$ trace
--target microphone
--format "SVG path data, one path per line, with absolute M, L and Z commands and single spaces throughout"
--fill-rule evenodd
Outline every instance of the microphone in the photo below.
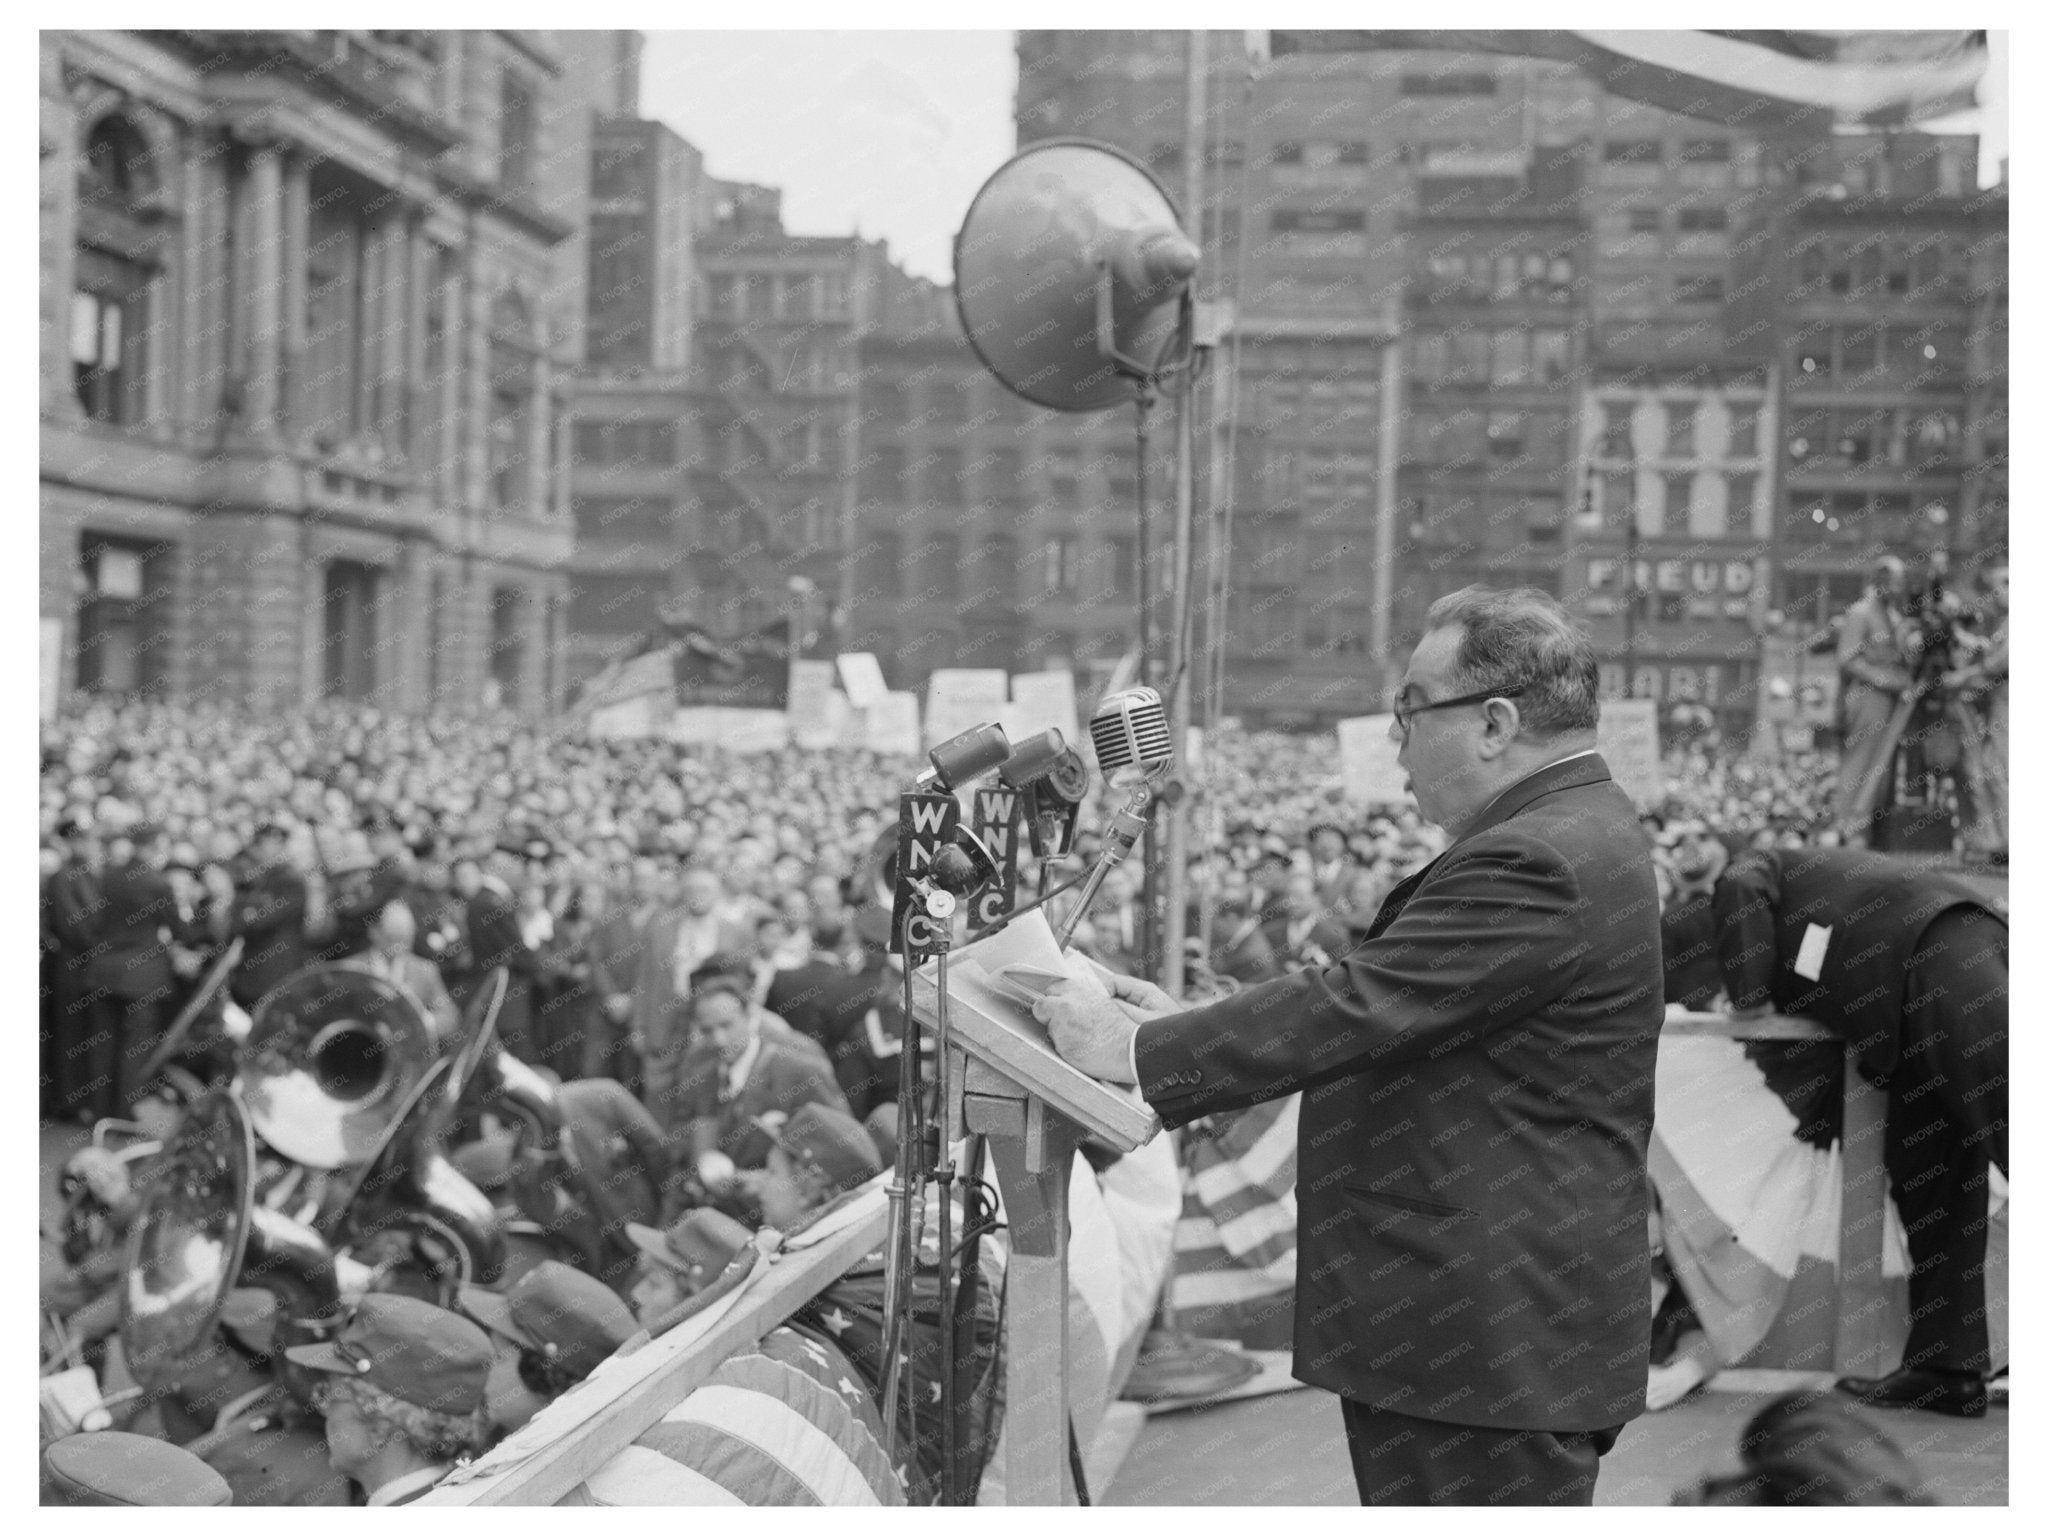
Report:
M 1136 763 L 1150 777 L 1170 766 L 1174 756 L 1172 739 L 1161 695 L 1153 688 L 1140 686 L 1105 697 L 1090 720 L 1089 727 L 1099 766 L 1105 776 Z
M 913 792 L 926 792 L 934 788 L 949 793 L 957 786 L 1003 764 L 1011 754 L 1006 734 L 1000 723 L 985 723 L 968 729 L 932 748 L 928 756 L 931 766 L 919 773 L 913 783 Z
M 1104 698 L 1089 722 L 1099 765 L 1105 776 L 1134 765 L 1142 769 L 1146 780 L 1133 786 L 1129 803 L 1115 813 L 1104 832 L 1098 858 L 1074 905 L 1054 934 L 1063 951 L 1102 887 L 1108 873 L 1130 855 L 1147 829 L 1156 781 L 1173 762 L 1173 744 L 1160 693 L 1149 687 L 1134 687 Z
M 1064 855 L 1072 837 L 1072 825 L 1088 787 L 1088 769 L 1080 754 L 1068 745 L 1058 728 L 1050 728 L 1017 744 L 997 777 L 1005 786 L 1020 793 L 1026 808 L 1026 823 L 1035 855 Z

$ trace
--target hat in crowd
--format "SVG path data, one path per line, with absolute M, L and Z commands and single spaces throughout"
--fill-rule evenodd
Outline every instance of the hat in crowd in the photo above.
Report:
M 292 836 L 292 828 L 283 821 L 272 819 L 259 824 L 254 834 L 254 838 L 259 841 L 272 837 L 288 839 Z
M 464 1316 L 409 1296 L 373 1292 L 365 1296 L 350 1319 L 332 1341 L 289 1348 L 285 1354 L 291 1362 L 325 1372 L 349 1376 L 401 1400 L 430 1410 L 462 1416 L 482 1407 L 494 1353 L 486 1334 Z
M 1305 834 L 1305 841 L 1312 842 L 1316 835 L 1321 832 L 1328 831 L 1342 840 L 1347 839 L 1348 835 L 1343 828 L 1330 821 L 1321 821 L 1309 826 Z
M 461 1286 L 458 1303 L 465 1314 L 492 1332 L 539 1353 L 574 1379 L 582 1379 L 637 1331 L 637 1324 L 627 1305 L 604 1283 L 559 1261 L 547 1260 L 533 1267 L 503 1294 L 473 1285 Z
M 626 1235 L 644 1255 L 667 1268 L 681 1274 L 700 1287 L 715 1279 L 750 1242 L 753 1235 L 739 1221 L 711 1207 L 699 1207 L 686 1213 L 665 1231 L 637 1223 L 627 1223 Z
M 220 1507 L 232 1504 L 231 1491 L 226 1481 L 194 1452 L 151 1437 L 118 1430 L 75 1434 L 55 1441 L 43 1452 L 40 1504 L 61 1507 Z
M 757 1117 L 755 1122 L 795 1163 L 816 1173 L 825 1180 L 827 1199 L 859 1186 L 884 1170 L 873 1141 L 866 1130 L 847 1113 L 814 1103 L 804 1105 L 779 1126 L 769 1124 L 765 1117 Z

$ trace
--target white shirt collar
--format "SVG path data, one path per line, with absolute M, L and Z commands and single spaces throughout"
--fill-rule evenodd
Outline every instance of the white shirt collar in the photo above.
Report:
M 429 1488 L 439 1481 L 448 1469 L 438 1466 L 430 1466 L 403 1475 L 386 1483 L 366 1498 L 366 1507 L 377 1507 L 395 1504 L 409 1495 Z

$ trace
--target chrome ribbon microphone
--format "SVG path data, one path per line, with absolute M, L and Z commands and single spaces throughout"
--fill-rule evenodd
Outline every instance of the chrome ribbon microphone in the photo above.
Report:
M 1089 722 L 1090 733 L 1105 781 L 1114 773 L 1136 765 L 1145 778 L 1133 786 L 1129 802 L 1114 814 L 1104 831 L 1101 851 L 1075 904 L 1055 932 L 1060 948 L 1065 949 L 1098 893 L 1108 873 L 1127 858 L 1147 829 L 1156 780 L 1170 767 L 1174 756 L 1172 737 L 1160 693 L 1149 687 L 1136 687 L 1104 698 Z
M 1175 752 L 1162 696 L 1151 687 L 1135 687 L 1104 698 L 1089 722 L 1089 730 L 1104 778 L 1132 764 L 1139 765 L 1150 779 L 1170 766 Z

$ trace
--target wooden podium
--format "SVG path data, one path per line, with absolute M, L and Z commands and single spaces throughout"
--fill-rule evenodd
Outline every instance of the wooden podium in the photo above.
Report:
M 1161 1129 L 1158 1117 L 1131 1093 L 1097 1082 L 1056 1055 L 1046 1030 L 1022 1007 L 954 965 L 948 983 L 951 1102 L 944 1107 L 948 1142 L 964 1134 L 984 1135 L 997 1175 L 1011 1243 L 1007 1270 L 1005 1492 L 1010 1505 L 1063 1505 L 1077 1502 L 1068 1455 L 1068 1299 L 1069 1185 L 1073 1156 L 1085 1138 L 1127 1153 L 1147 1143 Z M 921 1024 L 935 1031 L 939 998 L 932 965 L 913 975 L 915 1009 Z

